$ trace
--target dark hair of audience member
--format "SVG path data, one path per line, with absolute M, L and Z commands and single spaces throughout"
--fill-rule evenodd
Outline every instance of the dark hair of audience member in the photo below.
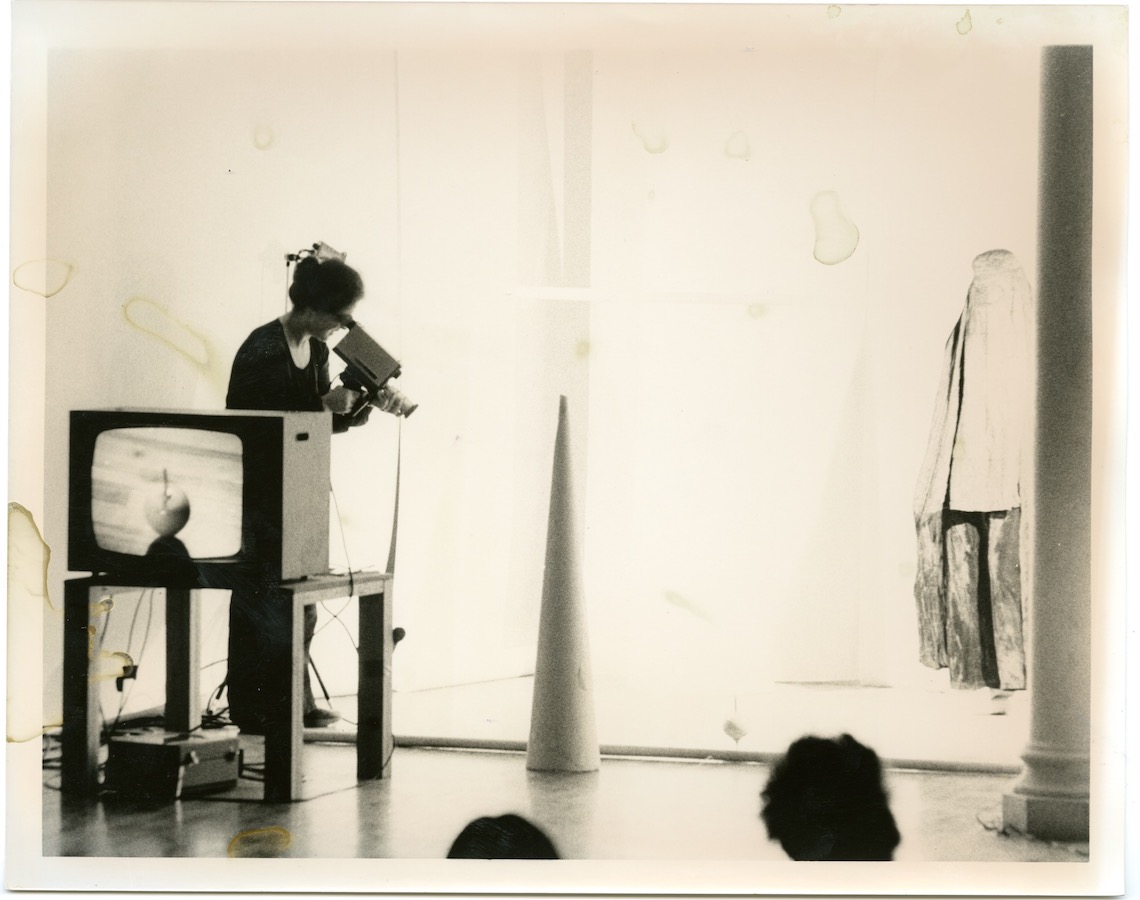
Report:
M 808 736 L 796 740 L 776 764 L 761 795 L 764 802 L 761 814 L 771 840 L 778 840 L 789 857 L 795 860 L 889 861 L 901 839 L 883 785 L 880 763 L 876 753 L 846 733 L 834 740 Z
M 494 817 L 480 817 L 469 823 L 456 838 L 448 853 L 448 858 L 485 859 L 559 859 L 558 854 L 553 844 L 543 831 L 523 817 L 513 814 Z

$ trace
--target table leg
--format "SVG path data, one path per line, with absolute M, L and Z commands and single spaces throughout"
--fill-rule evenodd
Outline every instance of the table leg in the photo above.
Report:
M 393 642 L 392 633 L 392 587 L 390 579 L 381 593 L 361 596 L 359 600 L 359 649 L 357 749 L 357 775 L 360 780 L 386 778 L 390 773 L 390 761 L 393 748 L 391 707 Z
M 166 682 L 165 727 L 169 732 L 186 733 L 199 729 L 201 723 L 200 690 L 200 606 L 197 592 L 186 589 L 166 588 Z
M 95 583 L 88 578 L 66 580 L 64 592 L 64 642 L 63 651 L 61 792 L 92 795 L 97 792 L 101 724 L 97 681 L 91 677 L 91 654 L 97 626 L 93 626 L 90 611 L 90 592 Z
M 304 650 L 304 603 L 297 601 L 290 590 L 282 589 L 282 602 L 289 603 L 292 613 L 291 641 L 290 692 L 286 702 L 287 708 L 270 712 L 270 723 L 265 736 L 265 769 L 264 796 L 267 801 L 292 801 L 302 799 L 303 705 L 303 679 L 307 661 Z

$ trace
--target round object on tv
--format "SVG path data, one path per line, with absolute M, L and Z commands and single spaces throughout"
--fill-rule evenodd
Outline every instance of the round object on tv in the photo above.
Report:
M 167 537 L 174 536 L 184 527 L 190 516 L 190 502 L 185 492 L 178 488 L 168 485 L 158 491 L 147 496 L 144 503 L 144 512 L 150 525 L 160 536 Z

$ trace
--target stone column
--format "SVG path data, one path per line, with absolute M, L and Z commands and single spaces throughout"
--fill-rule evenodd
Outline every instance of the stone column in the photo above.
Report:
M 1091 623 L 1092 245 L 1093 49 L 1088 46 L 1046 46 L 1042 56 L 1038 247 L 1037 389 L 1033 515 L 1034 549 L 1031 606 L 1031 654 L 1029 662 L 1031 705 L 1030 740 L 1023 754 L 1023 773 L 1002 800 L 1005 825 L 1038 837 L 1059 840 L 1087 840 L 1089 835 Z

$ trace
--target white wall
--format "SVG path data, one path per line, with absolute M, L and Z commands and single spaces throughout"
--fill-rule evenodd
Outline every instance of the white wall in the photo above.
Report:
M 248 331 L 285 310 L 285 253 L 322 239 L 347 250 L 366 281 L 368 295 L 359 317 L 386 327 L 392 320 L 396 241 L 393 203 L 395 170 L 393 53 L 316 51 L 299 58 L 285 51 L 56 50 L 48 62 L 48 256 L 75 264 L 73 282 L 48 302 L 47 329 L 46 500 L 46 540 L 52 548 L 66 547 L 67 410 L 121 406 L 221 408 L 233 355 Z M 350 533 L 349 558 L 355 563 L 386 561 L 395 453 L 392 426 L 386 423 L 337 443 L 334 487 Z M 135 701 L 161 690 L 161 661 L 153 648 L 142 668 Z M 66 568 L 66 553 L 52 556 L 51 581 L 57 597 Z M 207 608 L 207 632 L 215 635 L 225 605 L 213 602 Z M 203 658 L 225 656 L 224 627 Z M 44 655 L 58 660 L 59 632 L 51 629 Z M 124 592 L 122 611 L 130 618 L 132 592 Z M 341 563 L 344 553 L 336 539 L 332 558 Z M 148 643 L 161 649 L 161 630 Z M 131 648 L 137 657 L 142 630 Z M 48 693 L 59 686 L 49 674 Z
M 680 9 L 552 9 L 558 29 L 538 10 L 385 12 L 383 5 L 287 6 L 296 24 L 280 33 L 265 27 L 268 4 L 243 9 L 217 39 L 224 49 L 156 48 L 134 34 L 136 49 L 61 49 L 48 56 L 48 255 L 75 263 L 74 281 L 48 302 L 44 524 L 50 546 L 65 546 L 66 410 L 117 405 L 221 406 L 231 356 L 246 332 L 284 309 L 284 253 L 321 238 L 348 252 L 369 288 L 360 316 L 405 363 L 405 388 L 422 406 L 405 424 L 386 418 L 336 442 L 333 476 L 348 552 L 333 541 L 333 562 L 384 563 L 388 553 L 397 446 L 402 467 L 395 622 L 410 634 L 399 652 L 398 685 L 407 689 L 526 673 L 533 664 L 557 397 L 568 395 L 586 538 L 584 563 L 595 668 L 602 683 L 647 690 L 747 691 L 775 680 L 855 680 L 906 685 L 918 677 L 913 618 L 914 541 L 909 502 L 925 442 L 943 345 L 964 301 L 973 255 L 1001 245 L 1033 274 L 1039 45 L 1083 33 L 1080 18 L 1025 9 L 951 10 L 868 7 L 721 7 L 686 17 Z M 860 237 L 853 254 L 832 266 L 815 259 L 812 200 L 833 191 Z M 334 691 L 351 685 L 353 658 L 335 621 L 320 634 L 314 656 Z M 48 623 L 45 650 L 50 711 L 59 634 Z M 49 582 L 58 597 L 65 561 L 56 553 Z M 224 19 L 214 4 L 178 15 Z M 216 617 L 206 639 L 225 647 Z M 588 155 L 573 139 L 591 127 Z
M 790 41 L 785 33 L 748 32 L 721 46 L 600 54 L 595 95 L 597 292 L 591 433 L 591 497 L 593 588 L 604 616 L 639 651 L 627 658 L 624 674 L 644 687 L 718 684 L 734 692 L 770 680 L 853 680 L 899 684 L 918 679 L 913 621 L 914 539 L 910 500 L 926 440 L 943 346 L 964 302 L 973 255 L 991 247 L 1008 247 L 1034 272 L 1037 87 L 1037 48 L 965 41 L 950 27 L 947 38 L 843 42 L 825 29 Z M 813 197 L 831 191 L 859 230 L 859 246 L 844 262 L 826 266 L 814 258 Z

